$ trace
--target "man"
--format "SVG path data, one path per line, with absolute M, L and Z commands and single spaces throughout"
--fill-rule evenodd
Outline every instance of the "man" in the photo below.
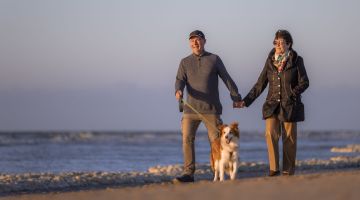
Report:
M 184 107 L 184 112 L 181 123 L 183 145 L 184 167 L 183 175 L 174 179 L 174 182 L 194 182 L 195 162 L 195 157 L 194 142 L 197 129 L 200 123 L 203 122 L 208 130 L 208 136 L 211 144 L 218 136 L 217 126 L 222 123 L 220 116 L 222 113 L 222 106 L 219 99 L 218 80 L 218 76 L 222 79 L 228 89 L 229 89 L 231 98 L 236 106 L 241 100 L 241 96 L 239 93 L 236 85 L 228 73 L 224 65 L 219 56 L 205 51 L 204 46 L 206 42 L 205 35 L 200 30 L 195 30 L 189 34 L 189 42 L 192 54 L 187 57 L 182 59 L 177 73 L 175 85 L 175 94 L 177 101 L 182 98 L 185 86 L 187 90 L 187 103 Z

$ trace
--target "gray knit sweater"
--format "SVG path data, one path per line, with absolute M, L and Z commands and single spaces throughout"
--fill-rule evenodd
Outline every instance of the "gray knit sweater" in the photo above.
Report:
M 234 101 L 241 101 L 241 96 L 238 92 L 238 88 L 228 73 L 224 65 L 219 56 L 205 51 L 201 56 L 199 56 L 192 54 L 187 57 L 182 59 L 177 73 L 175 85 L 175 92 L 179 90 L 183 91 L 186 85 L 187 93 L 187 102 L 202 114 L 222 114 L 222 106 L 219 98 L 218 77 L 220 77 L 230 92 L 231 99 Z M 184 108 L 184 113 L 189 114 L 195 113 L 186 105 Z

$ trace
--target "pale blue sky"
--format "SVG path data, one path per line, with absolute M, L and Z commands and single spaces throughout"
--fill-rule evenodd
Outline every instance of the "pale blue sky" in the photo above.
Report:
M 189 32 L 200 28 L 207 37 L 206 49 L 220 56 L 244 97 L 257 79 L 271 46 L 276 29 L 287 29 L 292 33 L 294 40 L 294 49 L 303 56 L 310 80 L 310 87 L 303 95 L 306 108 L 306 121 L 300 124 L 301 129 L 312 130 L 341 130 L 345 129 L 360 130 L 360 78 L 359 58 L 360 34 L 360 2 L 355 0 L 294 1 L 267 0 L 241 1 L 236 0 L 212 1 L 178 1 L 158 0 L 150 1 L 128 0 L 115 1 L 105 0 L 30 0 L 0 0 L 0 130 L 179 130 L 180 115 L 177 110 L 177 103 L 174 98 L 174 81 L 179 61 L 190 53 L 187 38 Z M 244 130 L 262 130 L 265 124 L 261 119 L 261 108 L 266 92 L 248 109 L 233 111 L 227 89 L 220 83 L 221 97 L 224 108 L 223 118 L 225 122 L 237 120 Z

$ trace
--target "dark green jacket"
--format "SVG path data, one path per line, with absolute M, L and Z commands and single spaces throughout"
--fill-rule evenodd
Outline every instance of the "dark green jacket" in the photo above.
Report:
M 274 48 L 269 54 L 264 67 L 256 83 L 244 99 L 246 107 L 250 106 L 253 102 L 263 91 L 269 83 L 269 88 L 267 97 L 263 107 L 263 119 L 276 115 L 281 121 L 292 122 L 304 121 L 305 118 L 304 113 L 304 106 L 301 100 L 301 94 L 309 87 L 309 80 L 305 68 L 303 58 L 297 54 L 294 50 L 291 50 L 289 59 L 286 64 L 282 72 L 278 73 L 277 69 L 273 64 L 273 58 L 275 51 Z

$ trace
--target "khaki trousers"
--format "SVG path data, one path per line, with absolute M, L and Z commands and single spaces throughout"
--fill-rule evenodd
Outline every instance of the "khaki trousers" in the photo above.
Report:
M 206 120 L 203 120 L 199 115 L 195 114 L 184 114 L 181 123 L 182 136 L 183 144 L 184 168 L 184 174 L 193 175 L 195 171 L 195 149 L 194 145 L 196 132 L 201 122 L 203 122 L 208 131 L 208 137 L 210 143 L 219 137 L 219 135 L 216 127 L 222 123 L 220 116 L 215 114 L 203 114 Z
M 282 135 L 283 149 L 283 173 L 287 173 L 291 175 L 295 173 L 296 148 L 297 144 L 297 122 L 281 122 L 278 118 L 274 117 L 266 118 L 266 127 L 265 134 L 268 150 L 268 156 L 269 160 L 270 170 L 275 171 L 279 171 L 279 147 L 278 142 L 281 135 Z

